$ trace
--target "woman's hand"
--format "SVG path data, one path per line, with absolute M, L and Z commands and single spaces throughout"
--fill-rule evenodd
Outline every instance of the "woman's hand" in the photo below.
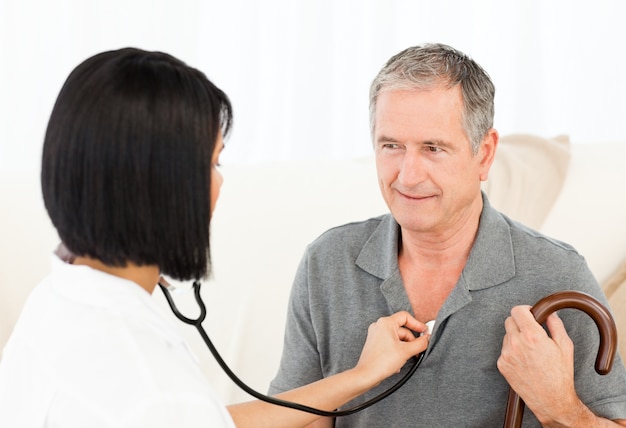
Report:
M 399 371 L 408 359 L 426 349 L 430 335 L 424 333 L 417 339 L 413 332 L 423 333 L 427 331 L 426 325 L 418 321 L 406 312 L 400 312 L 393 315 L 381 318 L 369 327 L 367 338 L 357 365 L 353 368 L 290 391 L 277 395 L 277 398 L 302 404 L 319 409 L 330 410 L 336 409 L 377 385 L 387 377 Z M 306 426 L 315 421 L 315 427 L 334 427 L 333 417 L 321 419 L 315 415 L 272 405 L 257 401 L 228 406 L 230 413 L 238 427 L 275 428 Z
M 379 319 L 369 327 L 367 338 L 362 350 L 361 355 L 355 369 L 361 372 L 363 376 L 371 377 L 371 381 L 376 385 L 389 376 L 399 372 L 408 359 L 422 352 L 427 348 L 430 334 L 422 334 L 427 332 L 427 325 L 417 320 L 407 312 L 403 311 Z M 415 336 L 414 332 L 422 333 L 419 337 Z

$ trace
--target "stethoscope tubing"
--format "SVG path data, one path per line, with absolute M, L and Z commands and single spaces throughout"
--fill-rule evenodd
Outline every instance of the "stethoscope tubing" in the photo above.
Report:
M 262 401 L 272 404 L 326 417 L 335 417 L 351 415 L 365 409 L 382 400 L 392 394 L 405 384 L 415 372 L 424 358 L 424 352 L 413 358 L 413 362 L 407 373 L 395 384 L 384 392 L 361 404 L 345 410 L 340 410 L 328 411 L 315 408 L 289 401 L 283 400 L 260 393 L 250 387 L 241 380 L 235 374 L 227 365 L 210 339 L 203 327 L 202 324 L 206 316 L 206 307 L 200 295 L 200 282 L 196 280 L 193 284 L 195 299 L 200 309 L 200 313 L 197 318 L 193 319 L 185 316 L 178 310 L 167 287 L 159 282 L 159 286 L 163 292 L 170 307 L 175 316 L 184 323 L 195 326 L 203 340 L 215 359 L 222 369 L 236 385 L 250 395 Z

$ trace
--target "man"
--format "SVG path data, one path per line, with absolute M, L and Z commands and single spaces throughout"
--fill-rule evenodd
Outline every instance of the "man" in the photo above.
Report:
M 370 116 L 380 190 L 392 214 L 329 230 L 308 247 L 300 265 L 292 291 L 281 367 L 271 386 L 272 394 L 314 381 L 353 366 L 364 338 L 364 327 L 374 319 L 399 310 L 411 311 L 419 321 L 437 320 L 423 362 L 411 380 L 382 403 L 349 417 L 319 421 L 317 427 L 502 427 L 510 383 L 527 405 L 523 426 L 626 426 L 626 374 L 619 356 L 608 376 L 598 376 L 593 369 L 598 345 L 598 331 L 589 317 L 578 310 L 566 309 L 548 318 L 547 325 L 552 338 L 534 321 L 529 305 L 560 289 L 574 289 L 591 294 L 606 304 L 606 300 L 582 257 L 572 247 L 546 237 L 515 222 L 493 209 L 479 187 L 486 180 L 497 148 L 498 135 L 493 126 L 495 88 L 485 71 L 466 55 L 450 47 L 437 44 L 409 48 L 391 58 L 372 83 L 370 95 Z M 364 401 L 397 380 L 392 378 L 364 397 Z

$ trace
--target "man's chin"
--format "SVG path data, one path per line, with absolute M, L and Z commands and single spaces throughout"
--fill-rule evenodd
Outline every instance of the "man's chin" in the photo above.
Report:
M 437 227 L 437 222 L 430 216 L 426 216 L 416 213 L 408 213 L 404 212 L 395 214 L 391 212 L 395 219 L 402 229 L 410 232 L 423 233 L 427 233 L 434 232 Z

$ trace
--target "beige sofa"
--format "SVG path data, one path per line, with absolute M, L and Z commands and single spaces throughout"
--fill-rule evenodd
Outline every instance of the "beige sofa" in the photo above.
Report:
M 242 379 L 258 390 L 265 391 L 277 368 L 281 352 L 284 319 L 291 282 L 304 247 L 326 229 L 339 224 L 378 215 L 387 211 L 378 190 L 373 159 L 330 162 L 300 162 L 223 166 L 225 182 L 212 227 L 214 275 L 202 288 L 209 311 L 205 326 L 226 361 Z M 569 145 L 566 138 L 547 139 L 524 135 L 503 136 L 491 175 L 484 188 L 494 205 L 512 217 L 547 234 L 572 244 L 586 257 L 593 272 L 608 294 L 626 348 L 626 317 L 622 314 L 626 299 L 626 193 L 623 188 L 626 183 L 626 142 L 585 145 Z M 29 290 L 48 272 L 50 255 L 58 241 L 41 202 L 37 174 L 13 174 L 0 178 L 0 197 L 3 203 L 0 217 L 0 349 L 5 344 Z M 167 316 L 172 318 L 189 341 L 201 364 L 226 403 L 249 399 L 220 371 L 194 329 L 174 320 L 158 289 L 155 296 Z M 183 310 L 190 315 L 198 313 L 192 295 L 184 294 L 176 298 Z

